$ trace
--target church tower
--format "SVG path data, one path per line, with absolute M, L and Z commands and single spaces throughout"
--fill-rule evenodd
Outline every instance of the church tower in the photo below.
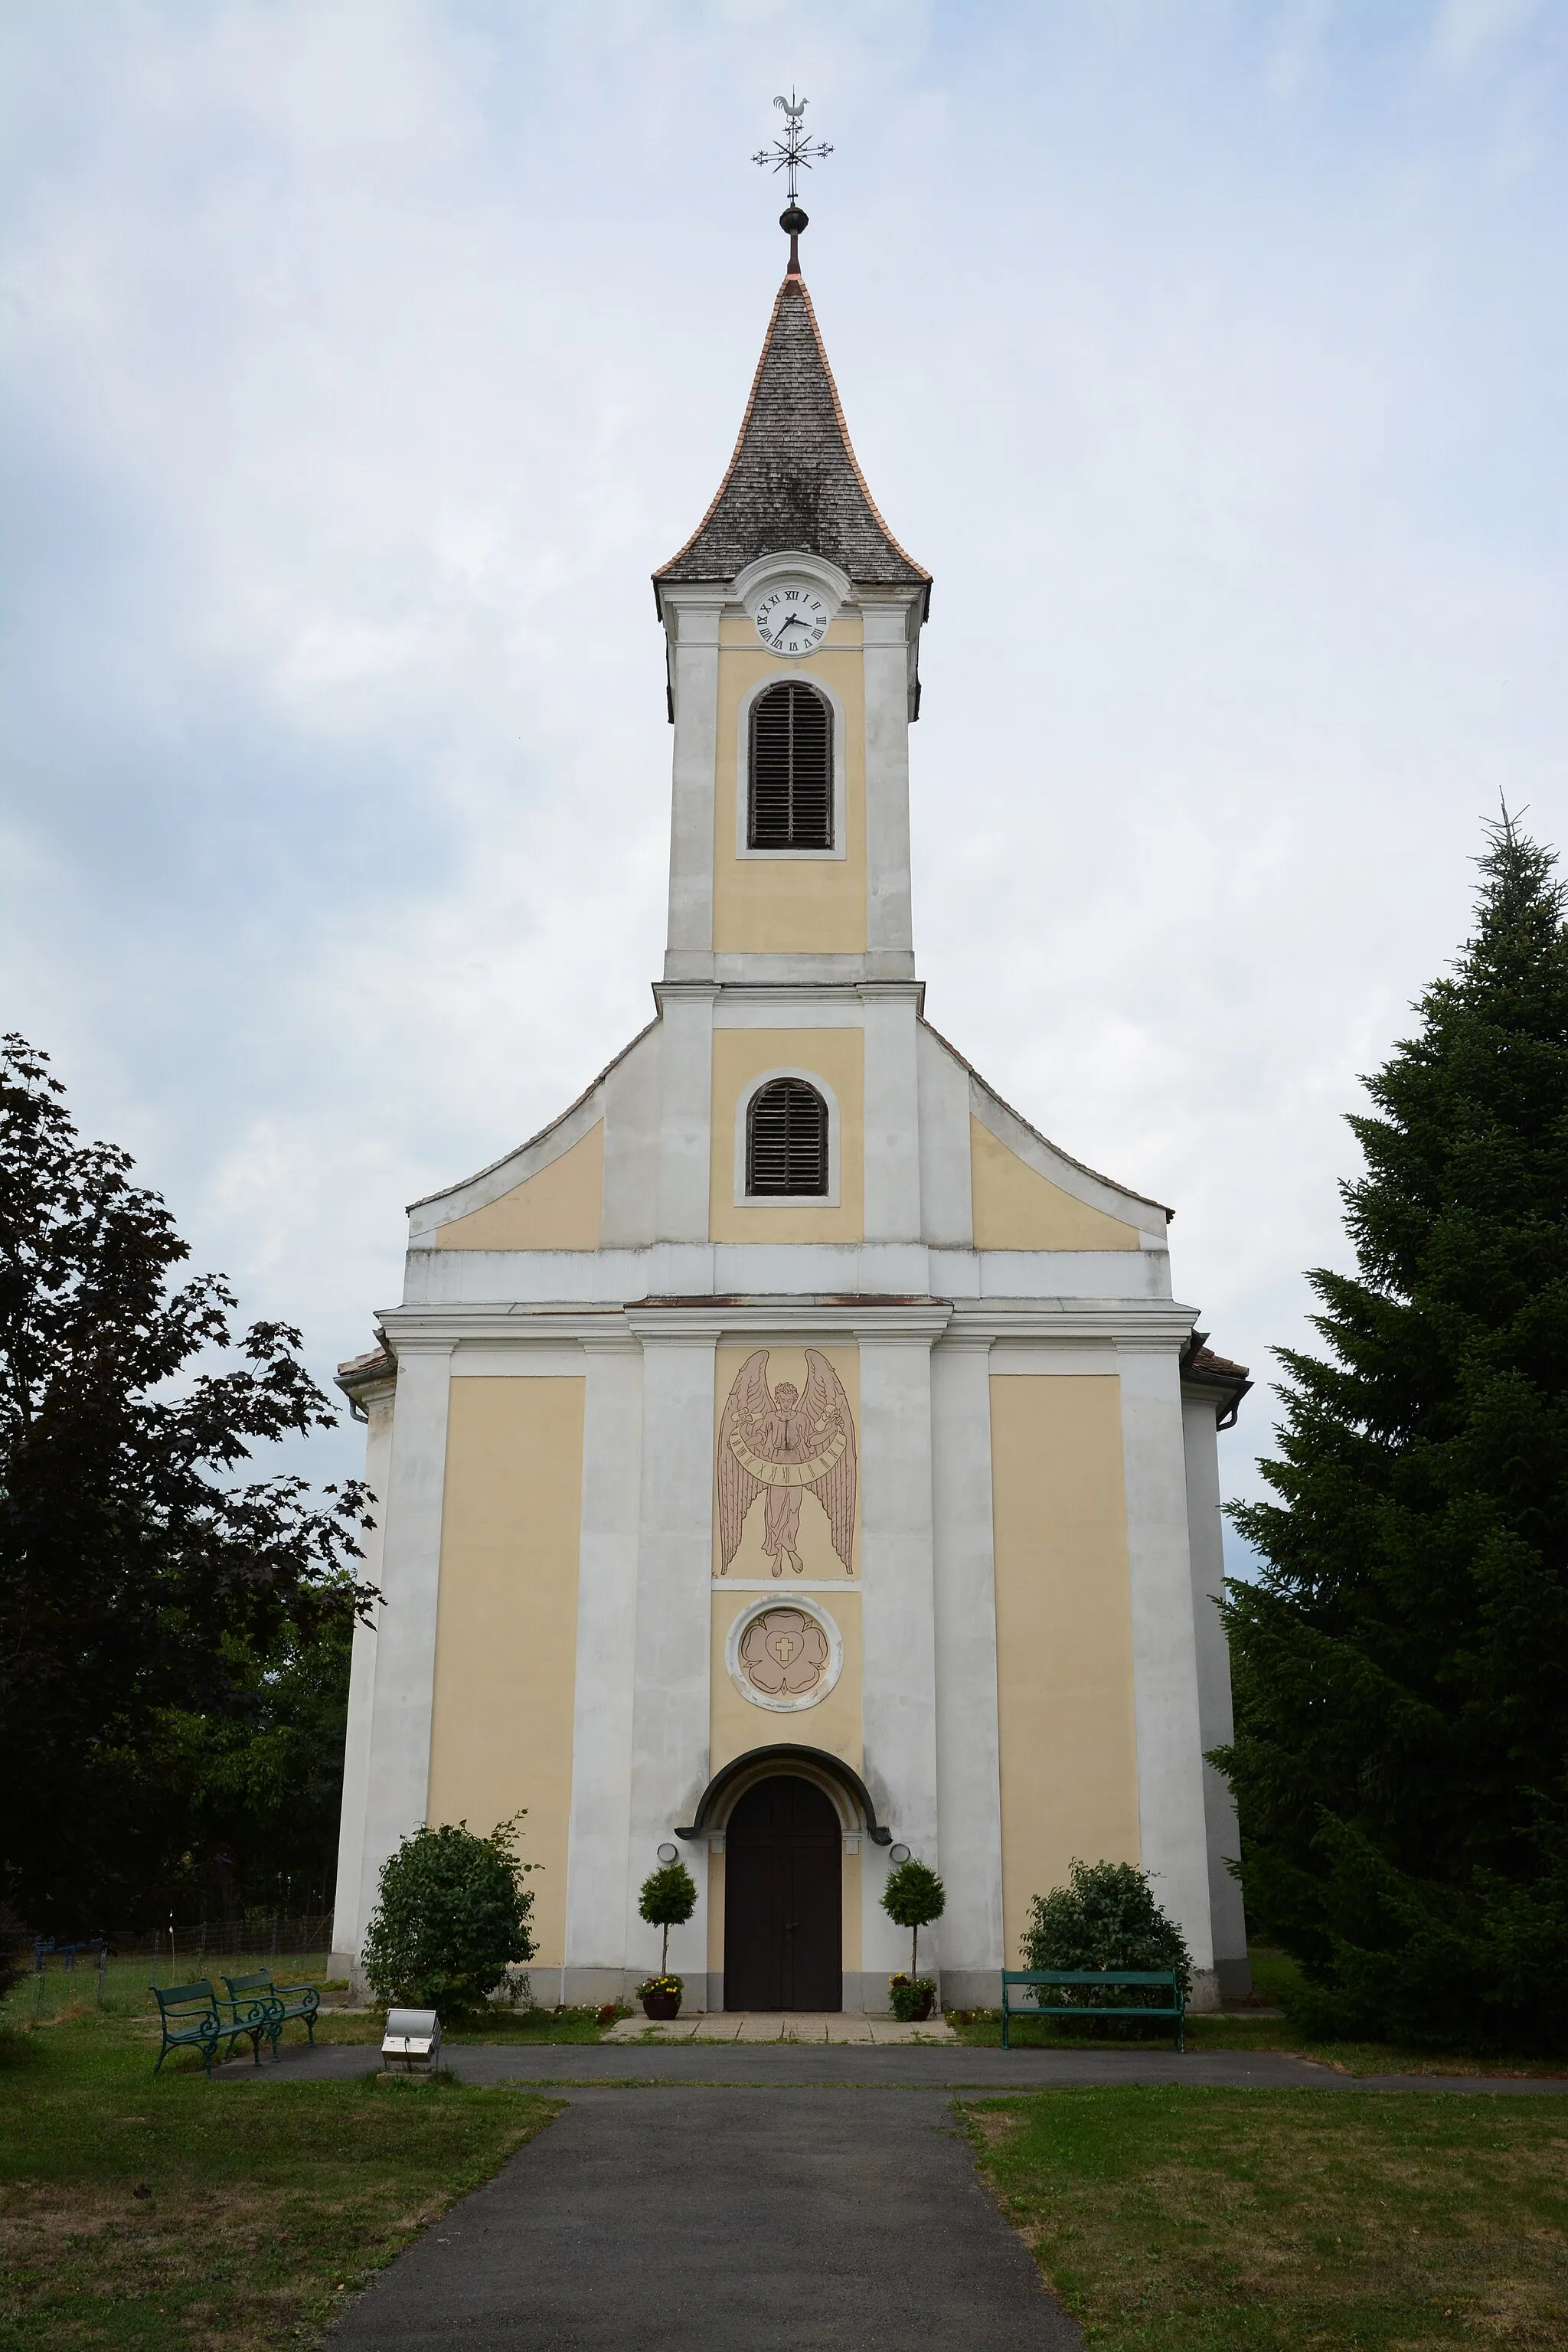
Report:
M 1034 1896 L 1063 1882 L 1072 1858 L 1142 1862 L 1189 1941 L 1200 2007 L 1247 1983 L 1232 1808 L 1203 1753 L 1229 1736 L 1215 1440 L 1248 1386 L 1172 1297 L 1166 1208 L 1071 1159 L 1002 1100 L 926 1020 L 911 929 L 908 771 L 931 580 L 884 522 L 859 468 L 796 252 L 805 217 L 791 203 L 791 248 L 731 463 L 697 531 L 653 576 L 667 655 L 673 777 L 668 945 L 653 1021 L 558 1120 L 485 1170 L 411 1208 L 405 1297 L 339 1382 L 364 1421 L 379 1525 L 366 1574 L 384 1595 L 353 1654 L 334 1944 L 354 1965 L 387 1854 L 422 1821 L 489 1825 L 526 1809 L 541 2000 L 617 1999 L 659 1961 L 637 1895 L 666 1847 L 691 1869 L 700 1903 L 669 1946 L 689 2010 L 883 2010 L 908 1943 L 879 1906 L 890 1860 L 907 1850 L 942 1872 L 948 1909 L 921 1945 L 949 2005 L 994 2005 Z

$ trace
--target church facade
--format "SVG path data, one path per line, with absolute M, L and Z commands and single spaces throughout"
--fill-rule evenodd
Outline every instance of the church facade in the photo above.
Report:
M 909 1941 L 879 1907 L 890 1860 L 907 1850 L 942 1873 L 948 1907 L 921 1947 L 949 2005 L 995 2004 L 1034 1897 L 1064 1882 L 1072 1859 L 1141 1862 L 1188 1938 L 1201 2007 L 1247 1984 L 1231 1801 L 1203 1754 L 1229 1736 L 1215 1438 L 1247 1390 L 1246 1371 L 1212 1354 L 1172 1289 L 1165 1207 L 1076 1162 L 1008 1106 L 926 1019 L 910 924 L 908 756 L 931 579 L 891 536 L 862 478 L 793 249 L 730 467 L 697 533 L 654 577 L 667 646 L 673 786 L 668 952 L 652 1022 L 555 1123 L 488 1168 L 412 1207 L 404 1297 L 339 1381 L 363 1419 L 377 1521 L 365 1573 L 383 1597 L 353 1649 L 335 1926 L 336 1966 L 354 1966 L 386 1855 L 418 1823 L 464 1821 L 479 1831 L 524 1810 L 542 2000 L 618 1998 L 659 1964 L 659 1934 L 638 1918 L 637 1891 L 665 1846 L 688 1863 L 700 1902 L 669 1945 L 689 2009 L 883 2009 Z

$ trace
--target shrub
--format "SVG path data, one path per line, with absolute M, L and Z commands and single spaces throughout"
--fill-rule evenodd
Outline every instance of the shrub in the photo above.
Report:
M 20 1916 L 7 1904 L 0 1901 L 0 2003 L 27 1972 L 31 1956 L 28 1932 Z
M 1089 1864 L 1075 1859 L 1069 1866 L 1069 1884 L 1030 1900 L 1031 1923 L 1021 1938 L 1023 1964 L 1026 1969 L 1174 1969 L 1184 1997 L 1191 1992 L 1191 1959 L 1181 1930 L 1157 1904 L 1148 1874 L 1136 1865 L 1106 1862 Z M 1052 1999 L 1082 2008 L 1156 2006 L 1164 1999 L 1161 1988 L 1051 1988 Z
M 942 1879 L 929 1866 L 912 1858 L 894 1867 L 889 1873 L 881 1900 L 882 1906 L 895 1924 L 911 1929 L 911 1958 L 909 1974 L 912 1979 L 918 1975 L 918 1934 L 921 1927 L 940 1919 L 945 1908 L 945 1892 Z
M 535 1948 L 529 1924 L 533 1895 L 521 1884 L 524 1873 L 540 1865 L 521 1864 L 514 1850 L 521 1813 L 482 1839 L 468 1831 L 466 1823 L 422 1828 L 405 1839 L 382 1869 L 378 1905 L 367 1932 L 362 1965 L 372 1988 L 382 2001 L 435 2008 L 447 2021 L 480 2011 L 512 1964 L 531 1959 Z

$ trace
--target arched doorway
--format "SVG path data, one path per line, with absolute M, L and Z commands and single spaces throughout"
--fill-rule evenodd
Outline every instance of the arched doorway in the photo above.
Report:
M 841 1829 L 834 1806 L 820 1788 L 795 1775 L 779 1773 L 747 1789 L 730 1815 L 725 1832 L 724 2002 L 727 2010 L 837 2011 L 842 2006 L 841 1905 Z

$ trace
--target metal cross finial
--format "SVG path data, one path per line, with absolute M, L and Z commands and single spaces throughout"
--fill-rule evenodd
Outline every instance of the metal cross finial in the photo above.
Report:
M 788 205 L 779 222 L 791 239 L 790 275 L 799 275 L 798 236 L 808 224 L 808 217 L 798 205 L 798 173 L 835 152 L 829 143 L 806 142 L 802 120 L 808 100 L 796 99 L 793 91 L 789 99 L 777 95 L 773 104 L 786 115 L 786 128 L 784 135 L 752 157 L 756 164 L 787 172 Z

